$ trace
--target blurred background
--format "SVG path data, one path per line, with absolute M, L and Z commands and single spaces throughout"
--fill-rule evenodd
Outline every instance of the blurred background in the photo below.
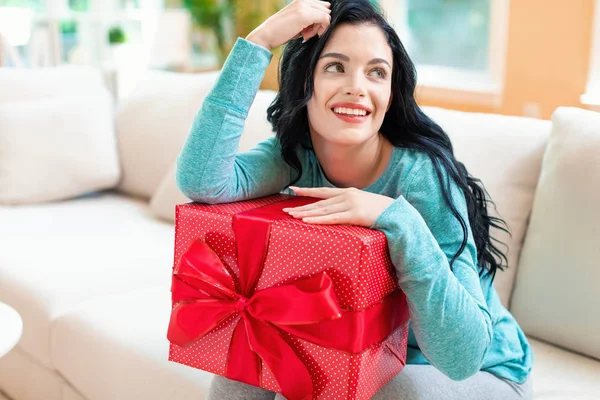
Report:
M 600 0 L 378 0 L 381 6 L 396 29 L 417 66 L 419 83 L 417 98 L 420 104 L 469 111 L 517 115 L 548 119 L 558 106 L 573 106 L 594 109 L 600 108 Z M 287 0 L 0 0 L 0 65 L 30 67 L 78 64 L 97 66 L 103 70 L 118 96 L 124 96 L 132 90 L 140 70 L 155 69 L 197 73 L 219 69 L 237 37 L 246 35 L 266 18 L 285 5 Z M 281 49 L 277 49 L 262 86 L 263 89 L 277 89 L 277 64 Z

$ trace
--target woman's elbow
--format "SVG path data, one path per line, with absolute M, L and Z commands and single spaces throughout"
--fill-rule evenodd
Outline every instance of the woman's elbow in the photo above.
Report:
M 185 197 L 194 202 L 204 203 L 208 204 L 212 204 L 213 200 L 208 196 L 204 195 L 201 190 L 193 185 L 189 184 L 186 180 L 181 178 L 182 175 L 176 174 L 175 179 L 176 185 L 178 189 Z
M 180 165 L 178 157 L 176 167 L 174 173 L 174 177 L 177 188 L 184 194 L 187 196 L 192 186 L 190 179 L 190 174 L 186 172 Z
M 487 340 L 475 349 L 471 348 L 467 349 L 468 353 L 461 354 L 457 354 L 452 363 L 452 365 L 447 368 L 442 372 L 454 381 L 461 381 L 470 378 L 480 371 L 483 365 L 485 357 L 490 346 L 491 342 Z
M 178 189 L 184 196 L 193 201 L 200 201 L 198 194 L 193 189 L 193 185 L 189 184 L 185 176 L 177 170 L 175 174 L 175 182 Z
M 470 364 L 466 363 L 464 364 L 458 365 L 448 371 L 444 371 L 444 374 L 454 381 L 460 381 L 465 380 L 473 376 L 480 371 L 481 367 L 480 363 L 475 364 L 474 362 Z
M 211 204 L 211 199 L 209 195 L 208 197 L 206 191 L 201 187 L 192 179 L 190 179 L 190 175 L 184 172 L 178 167 L 175 172 L 175 180 L 176 186 L 181 193 L 187 198 L 194 202 L 206 203 Z
M 180 181 L 176 179 L 176 183 L 179 190 L 185 197 L 194 202 L 213 205 L 217 204 L 230 203 L 236 200 L 224 194 L 222 190 L 211 190 L 207 188 L 191 185 L 184 182 L 186 181 Z

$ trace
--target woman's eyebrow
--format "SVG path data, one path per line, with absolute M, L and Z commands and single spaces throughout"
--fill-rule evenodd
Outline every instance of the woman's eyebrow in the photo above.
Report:
M 349 57 L 345 55 L 340 53 L 331 52 L 329 53 L 323 54 L 320 58 L 320 59 L 328 57 L 339 59 L 343 61 L 347 62 L 351 61 Z M 374 58 L 367 63 L 368 65 L 377 64 L 385 64 L 389 66 L 391 69 L 391 65 L 385 59 L 379 58 Z
M 349 62 L 350 60 L 351 59 L 347 56 L 340 53 L 330 52 L 331 53 L 327 53 L 321 56 L 320 59 L 323 58 L 329 57 L 343 60 L 344 61 Z
M 375 58 L 371 60 L 367 63 L 368 65 L 375 64 L 384 64 L 389 65 L 387 66 L 391 68 L 391 65 L 385 60 L 381 58 Z

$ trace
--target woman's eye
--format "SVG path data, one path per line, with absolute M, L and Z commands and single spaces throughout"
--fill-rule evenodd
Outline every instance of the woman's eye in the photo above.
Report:
M 377 77 L 384 79 L 387 75 L 385 70 L 378 68 L 371 70 L 371 74 L 375 73 Z
M 334 63 L 327 65 L 325 69 L 326 72 L 343 72 L 343 67 L 341 64 L 337 63 Z

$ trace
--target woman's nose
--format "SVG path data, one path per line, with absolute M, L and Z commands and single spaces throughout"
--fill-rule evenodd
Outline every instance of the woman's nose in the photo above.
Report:
M 364 85 L 360 77 L 354 77 L 348 80 L 347 86 L 344 89 L 344 93 L 347 95 L 352 96 L 361 97 L 365 96 L 365 92 Z
M 345 94 L 349 96 L 364 97 L 365 95 L 365 93 L 361 90 L 358 88 L 354 88 L 350 89 L 347 89 L 345 93 Z

